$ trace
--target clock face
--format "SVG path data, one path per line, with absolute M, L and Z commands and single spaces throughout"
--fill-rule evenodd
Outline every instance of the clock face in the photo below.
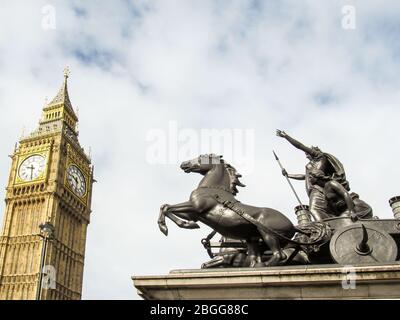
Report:
M 44 172 L 46 163 L 45 164 L 45 159 L 43 156 L 39 155 L 32 155 L 24 160 L 21 164 L 19 168 L 18 174 L 20 178 L 24 181 L 32 181 L 39 177 L 43 172 Z
M 86 183 L 84 175 L 82 173 L 78 167 L 74 165 L 70 165 L 67 171 L 67 179 L 68 183 L 71 188 L 79 197 L 83 197 L 85 195 L 86 191 Z

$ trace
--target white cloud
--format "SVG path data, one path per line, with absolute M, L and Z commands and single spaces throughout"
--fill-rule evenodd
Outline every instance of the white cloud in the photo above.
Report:
M 69 3 L 58 1 L 50 2 L 56 8 L 56 30 L 41 29 L 41 7 L 49 2 L 2 1 L 0 13 L 0 103 L 2 136 L 0 146 L 3 155 L 0 159 L 0 182 L 6 183 L 10 162 L 6 155 L 11 152 L 23 125 L 32 130 L 39 118 L 44 96 L 55 96 L 62 79 L 62 70 L 66 64 L 71 66 L 70 94 L 73 105 L 79 107 L 81 140 L 83 146 L 91 146 L 97 182 L 94 189 L 92 222 L 89 226 L 84 284 L 84 298 L 136 298 L 130 275 L 135 274 L 162 274 L 177 268 L 196 268 L 208 258 L 199 240 L 208 233 L 208 228 L 192 231 L 179 229 L 169 222 L 170 233 L 167 239 L 158 230 L 156 223 L 160 204 L 184 202 L 200 179 L 196 175 L 184 175 L 177 165 L 149 165 L 146 161 L 146 133 L 153 128 L 167 129 L 169 120 L 177 121 L 181 128 L 233 128 L 254 129 L 256 135 L 255 170 L 241 179 L 248 186 L 239 192 L 239 199 L 245 203 L 276 208 L 294 219 L 293 208 L 296 203 L 270 151 L 276 150 L 290 172 L 303 172 L 306 158 L 274 135 L 275 128 L 283 128 L 305 142 L 337 155 L 344 162 L 352 188 L 372 205 L 380 217 L 392 217 L 387 200 L 398 193 L 396 186 L 400 173 L 397 163 L 399 153 L 396 143 L 399 95 L 398 91 L 399 55 L 398 38 L 400 33 L 396 15 L 400 6 L 399 1 L 353 1 L 357 14 L 356 30 L 342 30 L 341 25 L 341 1 L 322 2 L 309 0 L 300 2 L 288 1 L 271 2 L 215 1 L 115 1 L 106 3 L 91 1 Z M 303 184 L 297 183 L 295 187 L 306 201 Z

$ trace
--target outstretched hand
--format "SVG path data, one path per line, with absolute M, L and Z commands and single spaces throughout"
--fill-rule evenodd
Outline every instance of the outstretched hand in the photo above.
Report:
M 286 135 L 285 131 L 277 129 L 276 131 L 276 135 L 279 137 L 285 138 L 287 137 L 287 133 Z

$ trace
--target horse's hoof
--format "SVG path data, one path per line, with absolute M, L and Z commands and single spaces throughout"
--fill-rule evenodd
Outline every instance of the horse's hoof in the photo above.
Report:
M 186 228 L 191 229 L 199 229 L 200 227 L 198 224 L 192 221 L 190 223 L 189 221 L 186 225 Z
M 265 268 L 266 267 L 270 267 L 277 266 L 279 263 L 276 261 L 268 261 L 264 263 Z
M 249 268 L 255 268 L 257 264 L 256 261 L 251 261 L 249 265 Z
M 273 255 L 269 260 L 264 263 L 264 264 L 266 267 L 277 266 L 283 263 L 285 260 L 284 256 L 280 255 Z
M 168 236 L 168 228 L 165 226 L 159 226 L 160 231 L 166 236 Z

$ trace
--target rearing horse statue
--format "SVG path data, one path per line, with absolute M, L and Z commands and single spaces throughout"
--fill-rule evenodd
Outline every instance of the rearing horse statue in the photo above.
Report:
M 253 267 L 278 265 L 284 262 L 286 257 L 282 249 L 287 243 L 287 239 L 291 239 L 295 233 L 295 228 L 289 219 L 279 211 L 269 208 L 261 208 L 243 204 L 236 200 L 237 186 L 245 187 L 238 179 L 242 176 L 237 173 L 235 168 L 224 161 L 221 156 L 211 155 L 201 155 L 195 159 L 183 162 L 180 167 L 186 173 L 195 172 L 204 176 L 196 189 L 191 193 L 189 201 L 173 205 L 165 204 L 161 206 L 158 224 L 161 231 L 166 235 L 168 234 L 165 217 L 169 218 L 181 228 L 194 229 L 199 227 L 197 221 L 204 223 L 225 237 L 245 240 L 248 247 L 249 266 Z M 260 237 L 273 254 L 264 264 L 261 260 Z

